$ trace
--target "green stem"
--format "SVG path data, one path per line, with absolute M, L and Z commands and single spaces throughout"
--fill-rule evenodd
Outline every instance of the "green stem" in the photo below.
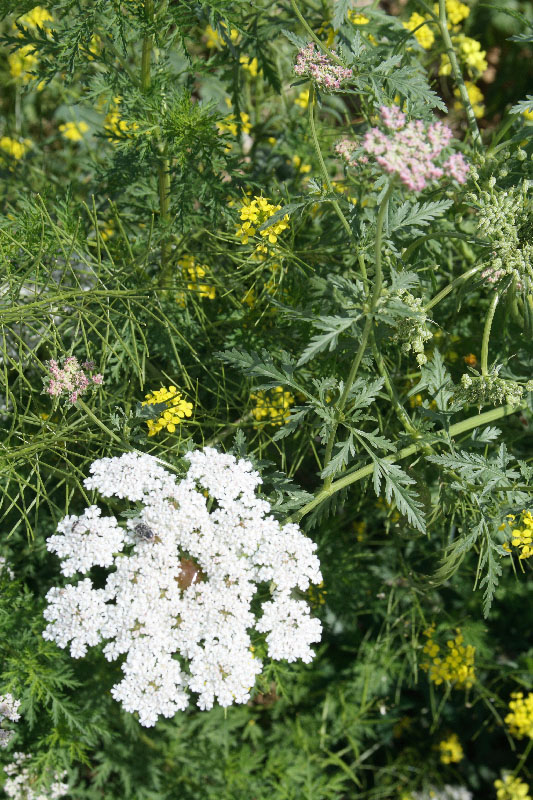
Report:
M 463 105 L 465 109 L 468 124 L 472 136 L 473 142 L 476 147 L 482 147 L 482 142 L 479 130 L 473 109 L 456 56 L 448 28 L 446 10 L 445 0 L 439 0 L 439 26 L 442 38 L 449 58 L 454 79 L 458 87 Z
M 158 188 L 160 212 L 160 219 L 161 225 L 165 227 L 169 225 L 170 221 L 170 193 L 171 189 L 170 170 L 170 164 L 168 158 L 163 157 L 158 167 Z M 161 276 L 161 283 L 164 284 L 167 278 L 167 266 L 169 262 L 171 251 L 171 245 L 167 235 L 162 241 L 161 250 L 161 265 L 162 269 Z
M 458 232 L 450 231 L 436 231 L 420 237 L 412 242 L 402 253 L 402 258 L 404 261 L 408 260 L 416 248 L 417 248 L 426 241 L 434 239 L 445 238 L 455 238 L 468 242 L 466 243 L 481 245 L 488 245 L 488 242 L 473 239 L 472 235 L 469 235 Z
M 481 371 L 483 376 L 488 376 L 488 353 L 490 334 L 495 313 L 499 300 L 499 294 L 495 293 L 490 305 L 485 322 L 482 342 L 481 355 Z
M 141 72 L 141 90 L 145 93 L 150 89 L 151 83 L 151 59 L 153 43 L 153 35 L 146 33 L 143 39 L 142 49 Z M 150 25 L 154 20 L 154 0 L 145 0 L 144 6 L 146 21 Z
M 373 332 L 371 336 L 372 342 L 372 349 L 375 362 L 379 373 L 384 380 L 384 385 L 394 408 L 406 432 L 412 435 L 418 435 L 418 431 L 413 426 L 410 418 L 400 401 L 394 386 L 390 378 L 382 355 L 377 345 Z
M 325 486 L 319 490 L 313 499 L 287 519 L 286 522 L 298 522 L 311 511 L 335 493 L 348 486 L 371 475 L 374 469 L 374 464 L 372 463 L 353 472 L 336 481 L 326 488 Z M 442 431 L 450 438 L 460 435 L 477 427 L 482 426 L 520 410 L 524 405 L 513 406 L 505 405 L 489 411 L 469 418 L 451 426 L 448 431 Z M 433 441 L 422 443 L 416 443 L 404 448 L 393 455 L 386 456 L 384 460 L 393 463 L 413 455 L 428 446 L 442 443 L 441 434 L 436 434 Z
M 316 130 L 314 107 L 315 109 L 315 88 L 311 82 L 309 91 L 308 112 L 311 135 L 324 179 L 329 193 L 333 195 L 334 191 L 321 151 Z M 331 202 L 339 218 L 349 237 L 353 239 L 353 233 L 347 220 L 336 199 L 332 198 Z
M 354 359 L 336 410 L 336 419 L 328 440 L 324 460 L 324 469 L 331 459 L 339 422 L 341 418 L 351 389 L 355 379 L 366 348 L 372 325 L 373 316 L 381 295 L 383 279 L 381 264 L 381 256 L 383 225 L 395 179 L 392 179 L 386 191 L 379 209 L 376 226 L 375 253 L 375 263 L 374 286 L 359 346 Z M 324 484 L 324 489 L 329 489 L 332 483 L 332 477 L 327 477 Z
M 310 27 L 300 11 L 295 1 L 296 0 L 290 0 L 294 12 L 310 37 L 327 56 L 338 65 L 344 66 L 342 60 L 325 45 L 317 36 Z
M 457 278 L 445 287 L 426 304 L 425 309 L 426 313 L 428 311 L 436 305 L 442 300 L 458 285 L 462 282 L 467 280 L 478 272 L 483 268 L 483 264 L 471 269 Z
M 512 774 L 512 778 L 518 777 L 517 776 L 526 762 L 529 756 L 533 747 L 533 739 L 530 739 L 515 769 Z

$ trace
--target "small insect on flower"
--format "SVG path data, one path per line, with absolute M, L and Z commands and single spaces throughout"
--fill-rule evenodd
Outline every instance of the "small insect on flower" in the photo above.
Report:
M 135 526 L 134 531 L 137 536 L 141 539 L 148 541 L 154 541 L 155 535 L 151 528 L 150 528 L 144 523 L 140 523 Z

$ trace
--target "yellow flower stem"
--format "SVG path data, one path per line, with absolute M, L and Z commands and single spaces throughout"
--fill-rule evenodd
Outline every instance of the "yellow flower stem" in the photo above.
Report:
M 490 335 L 492 325 L 495 313 L 499 300 L 499 294 L 495 293 L 490 305 L 485 322 L 484 330 L 483 334 L 481 352 L 481 371 L 483 376 L 488 376 L 488 351 Z
M 300 11 L 295 1 L 296 0 L 290 0 L 292 8 L 294 12 L 310 37 L 327 56 L 338 65 L 344 66 L 342 60 L 336 55 L 318 38 L 309 25 Z
M 310 82 L 308 108 L 309 120 L 311 135 L 324 179 L 329 193 L 333 196 L 334 190 L 321 151 L 316 130 L 315 115 L 315 90 L 314 85 Z M 330 201 L 349 237 L 353 239 L 353 233 L 348 222 L 339 205 L 334 196 Z
M 381 264 L 382 239 L 384 219 L 388 209 L 389 200 L 394 184 L 394 177 L 390 182 L 382 201 L 378 213 L 376 227 L 375 252 L 375 268 L 373 292 L 366 310 L 367 314 L 360 342 L 342 393 L 336 408 L 336 419 L 327 442 L 324 463 L 324 469 L 331 459 L 337 431 L 338 425 L 343 416 L 344 409 L 351 389 L 366 349 L 373 322 L 373 316 L 381 295 L 383 279 Z M 325 478 L 324 489 L 326 492 L 332 485 L 332 476 Z
M 482 147 L 482 141 L 474 112 L 457 59 L 449 31 L 447 21 L 445 0 L 439 0 L 439 26 L 441 34 L 450 62 L 453 75 L 460 93 L 461 100 L 465 109 L 467 120 L 475 147 Z
M 442 434 L 446 433 L 446 442 L 450 439 L 509 415 L 521 411 L 525 404 L 515 406 L 505 405 L 466 419 L 453 425 L 446 431 L 438 432 L 429 444 L 434 445 L 443 443 Z M 325 486 L 316 493 L 314 498 L 297 512 L 287 518 L 285 522 L 298 522 L 304 517 L 332 495 L 344 488 L 371 475 L 374 469 L 374 462 L 347 474 L 333 483 L 327 489 Z M 422 451 L 426 444 L 415 443 L 406 447 L 394 454 L 385 457 L 384 460 L 390 463 L 394 463 Z
M 511 776 L 513 779 L 517 777 L 525 763 L 526 763 L 533 747 L 533 738 L 530 739 L 526 747 Z
M 120 444 L 124 451 L 137 453 L 139 455 L 147 455 L 144 453 L 131 446 L 127 440 L 115 433 L 98 418 L 90 408 L 82 399 L 77 399 L 76 406 L 80 407 L 93 422 L 112 439 L 119 444 Z M 175 472 L 178 471 L 175 466 L 157 457 L 152 455 L 153 458 L 164 467 Z
M 484 265 L 478 265 L 457 278 L 445 287 L 427 303 L 424 309 L 426 312 L 435 306 L 442 300 L 457 286 L 479 272 L 482 269 Z

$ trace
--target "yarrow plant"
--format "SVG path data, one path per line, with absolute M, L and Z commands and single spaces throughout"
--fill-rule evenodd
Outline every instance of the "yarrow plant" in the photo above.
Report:
M 67 773 L 54 773 L 51 777 L 49 788 L 45 791 L 36 787 L 37 776 L 32 773 L 29 763 L 31 759 L 30 755 L 20 752 L 14 752 L 13 761 L 4 767 L 6 778 L 2 788 L 6 796 L 15 800 L 58 800 L 68 794 L 70 786 L 65 780 Z
M 308 602 L 293 596 L 295 590 L 305 591 L 322 580 L 314 544 L 293 524 L 282 526 L 269 514 L 270 505 L 255 494 L 262 480 L 249 461 L 207 448 L 185 455 L 191 467 L 179 482 L 150 456 L 130 453 L 93 462 L 85 488 L 135 503 L 136 516 L 123 529 L 114 517 L 104 517 L 97 506 L 88 507 L 82 516 L 66 516 L 59 524 L 58 533 L 47 540 L 48 549 L 60 555 L 63 575 L 86 574 L 95 566 L 111 568 L 103 589 L 96 588 L 90 578 L 48 591 L 45 617 L 49 622 L 43 635 L 63 648 L 69 646 L 74 659 L 84 656 L 88 647 L 106 641 L 103 651 L 109 661 L 126 654 L 122 667 L 124 678 L 111 692 L 127 711 L 138 713 L 141 725 L 153 726 L 160 715 L 170 717 L 188 706 L 191 692 L 196 694 L 199 708 L 247 702 L 264 663 L 257 653 L 262 647 L 259 634 L 265 634 L 265 651 L 271 659 L 312 661 L 311 644 L 320 641 L 321 623 L 310 616 Z M 259 591 L 257 612 L 251 604 Z
M 103 385 L 103 376 L 99 373 L 91 374 L 96 367 L 93 361 L 85 361 L 80 365 L 76 357 L 71 356 L 64 359 L 62 366 L 55 360 L 46 361 L 49 373 L 49 378 L 45 379 L 45 393 L 55 398 L 66 398 L 69 404 L 75 405 L 79 398 L 83 395 L 92 387 Z
M 0 695 L 0 727 L 0 748 L 6 748 L 10 742 L 14 734 L 14 731 L 3 727 L 4 719 L 13 722 L 17 722 L 20 718 L 18 711 L 20 704 L 20 700 L 17 700 L 9 693 L 5 695 Z
M 300 77 L 307 77 L 314 81 L 317 87 L 330 91 L 341 89 L 341 84 L 350 79 L 353 75 L 353 70 L 334 62 L 329 56 L 319 50 L 312 41 L 298 53 L 297 60 L 293 71 Z M 332 54 L 336 59 L 339 56 L 332 50 Z

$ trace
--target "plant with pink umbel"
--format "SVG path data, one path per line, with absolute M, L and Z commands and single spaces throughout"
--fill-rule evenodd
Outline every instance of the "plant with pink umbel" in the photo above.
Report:
M 75 405 L 79 398 L 91 388 L 103 384 L 103 377 L 100 373 L 92 374 L 95 367 L 94 362 L 86 360 L 80 364 L 75 356 L 68 356 L 61 367 L 57 360 L 52 359 L 46 362 L 50 375 L 45 379 L 45 387 L 44 392 L 54 398 L 65 398 L 70 405 Z

